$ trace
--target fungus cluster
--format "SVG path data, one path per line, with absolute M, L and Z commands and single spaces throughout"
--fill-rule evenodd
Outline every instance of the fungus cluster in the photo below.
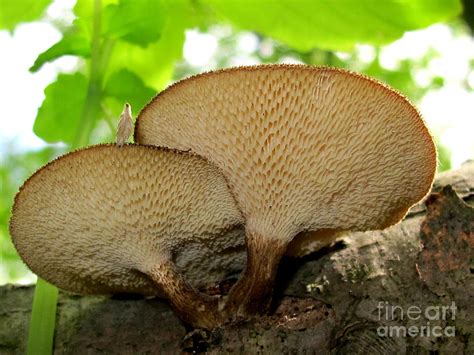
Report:
M 379 82 L 358 74 L 338 69 L 295 65 L 267 65 L 223 70 L 195 76 L 173 85 L 155 97 L 139 114 L 135 128 L 135 145 L 114 146 L 110 145 L 96 146 L 67 155 L 47 165 L 29 179 L 16 197 L 11 224 L 13 240 L 22 258 L 38 275 L 63 288 L 80 293 L 138 292 L 166 296 L 184 321 L 199 327 L 212 328 L 231 318 L 267 312 L 279 261 L 284 254 L 301 255 L 345 232 L 383 229 L 401 220 L 409 208 L 429 193 L 436 169 L 436 151 L 432 138 L 418 112 L 403 96 Z M 199 287 L 222 279 L 226 273 L 239 270 L 245 264 L 245 269 L 227 297 L 213 298 L 197 291 Z M 247 257 L 243 251 L 244 235 Z

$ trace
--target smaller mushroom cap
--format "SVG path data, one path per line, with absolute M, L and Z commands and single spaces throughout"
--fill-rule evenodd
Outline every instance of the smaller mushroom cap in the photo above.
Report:
M 23 260 L 37 275 L 66 290 L 81 293 L 105 294 L 125 292 L 163 295 L 147 275 L 151 269 L 164 260 L 171 257 L 190 284 L 199 288 L 221 280 L 228 274 L 241 270 L 245 262 L 242 219 L 225 180 L 218 169 L 196 156 L 160 148 L 132 145 L 118 147 L 114 145 L 99 145 L 67 154 L 43 167 L 27 180 L 15 198 L 10 228 L 14 244 Z

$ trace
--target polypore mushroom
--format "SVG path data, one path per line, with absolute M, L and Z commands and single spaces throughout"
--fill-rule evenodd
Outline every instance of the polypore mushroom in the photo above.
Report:
M 192 77 L 173 85 L 155 97 L 140 113 L 135 128 L 135 140 L 140 143 L 157 145 L 194 152 L 216 164 L 223 172 L 246 220 L 247 267 L 245 271 L 230 293 L 227 308 L 237 308 L 241 314 L 260 312 L 270 296 L 275 275 L 280 259 L 293 237 L 303 231 L 320 231 L 323 237 L 349 230 L 366 231 L 388 227 L 403 218 L 409 208 L 425 196 L 431 187 L 436 168 L 436 150 L 431 136 L 418 112 L 406 98 L 380 82 L 358 74 L 340 69 L 297 65 L 266 65 L 222 70 Z
M 27 180 L 15 198 L 10 226 L 13 242 L 21 257 L 34 273 L 63 289 L 84 294 L 137 293 L 166 296 L 185 322 L 208 329 L 218 323 L 217 301 L 199 293 L 196 289 L 224 279 L 226 274 L 242 270 L 245 261 L 244 236 L 241 216 L 229 191 L 226 181 L 218 169 L 196 156 L 154 147 L 127 145 L 120 147 L 113 145 L 100 145 L 70 153 L 48 164 Z

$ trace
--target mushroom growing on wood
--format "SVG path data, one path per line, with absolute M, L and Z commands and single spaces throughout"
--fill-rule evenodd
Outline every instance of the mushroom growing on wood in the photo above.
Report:
M 299 65 L 266 65 L 227 69 L 195 76 L 173 85 L 155 97 L 139 114 L 135 128 L 135 141 L 144 144 L 153 144 L 197 153 L 218 166 L 224 174 L 246 221 L 247 267 L 240 279 L 230 292 L 226 307 L 231 312 L 242 314 L 257 313 L 267 309 L 278 264 L 288 245 L 299 232 L 316 231 L 313 237 L 318 238 L 350 230 L 363 231 L 387 228 L 402 219 L 410 207 L 424 197 L 430 191 L 436 168 L 436 150 L 431 136 L 418 112 L 406 98 L 380 82 L 358 74 L 340 69 Z
M 166 297 L 184 321 L 199 327 L 210 328 L 219 323 L 217 300 L 200 293 L 196 289 L 223 280 L 227 274 L 241 270 L 245 262 L 244 236 L 241 216 L 224 178 L 218 169 L 196 156 L 161 148 L 132 145 L 99 145 L 68 154 L 48 164 L 27 180 L 15 198 L 10 227 L 13 242 L 23 260 L 37 275 L 66 290 L 86 294 L 138 293 Z

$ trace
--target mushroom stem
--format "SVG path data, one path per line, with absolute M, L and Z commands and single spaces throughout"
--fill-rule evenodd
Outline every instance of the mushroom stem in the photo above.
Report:
M 151 279 L 166 293 L 167 298 L 170 302 L 172 307 L 184 322 L 197 328 L 210 329 L 214 328 L 222 323 L 221 318 L 217 310 L 218 300 L 200 292 L 186 282 L 177 269 L 172 261 L 165 261 L 153 268 L 148 274 Z
M 230 291 L 224 310 L 225 314 L 229 316 L 244 316 L 254 314 L 261 314 L 268 313 L 272 299 L 273 287 L 274 282 L 280 261 L 286 250 L 288 244 L 286 240 L 282 240 L 265 238 L 255 233 L 247 232 L 246 236 L 247 254 L 247 263 L 245 271 L 237 282 Z

